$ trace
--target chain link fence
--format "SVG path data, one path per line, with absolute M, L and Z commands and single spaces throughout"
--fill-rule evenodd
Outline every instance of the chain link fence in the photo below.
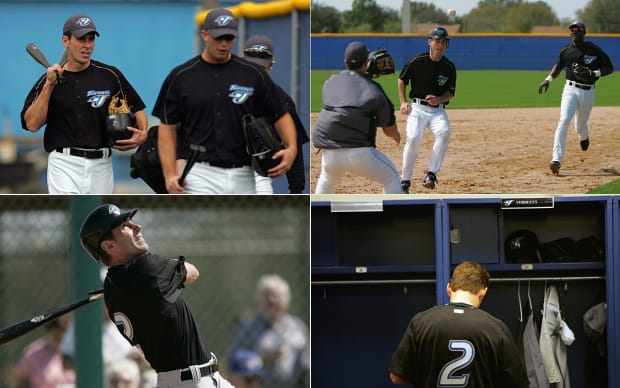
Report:
M 259 308 L 255 294 L 258 279 L 265 274 L 277 274 L 287 281 L 291 291 L 290 314 L 299 318 L 307 328 L 310 314 L 309 281 L 309 196 L 102 196 L 99 203 L 113 203 L 122 208 L 140 208 L 133 220 L 143 226 L 143 235 L 153 252 L 173 258 L 182 255 L 200 270 L 200 279 L 185 289 L 184 297 L 192 310 L 200 331 L 210 350 L 217 354 L 223 367 L 239 324 L 257 315 Z M 76 201 L 93 201 L 92 197 L 24 196 L 1 196 L 0 201 L 0 329 L 72 301 L 72 273 L 79 275 L 79 270 L 71 269 L 71 210 Z M 16 364 L 26 346 L 44 333 L 42 328 L 0 346 L 0 388 L 12 387 Z M 305 386 L 303 380 L 296 376 L 278 387 L 284 388 Z

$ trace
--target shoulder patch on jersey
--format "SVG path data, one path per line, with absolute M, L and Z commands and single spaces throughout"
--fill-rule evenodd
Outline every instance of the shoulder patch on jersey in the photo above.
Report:
M 439 86 L 443 86 L 449 79 L 449 76 L 442 75 L 438 75 L 437 79 L 437 83 Z

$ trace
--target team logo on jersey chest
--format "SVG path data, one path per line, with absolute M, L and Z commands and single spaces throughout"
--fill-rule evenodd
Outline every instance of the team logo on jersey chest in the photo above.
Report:
M 231 84 L 229 88 L 229 92 L 230 92 L 228 96 L 231 97 L 233 104 L 243 104 L 253 95 L 254 91 L 254 87 L 248 87 L 235 84 Z
M 597 57 L 595 56 L 588 55 L 584 55 L 583 58 L 583 60 L 584 64 L 589 65 L 596 61 Z
M 101 91 L 91 90 L 86 93 L 87 102 L 90 103 L 91 107 L 96 108 L 102 107 L 107 99 L 110 97 L 111 93 L 109 90 Z
M 437 83 L 439 86 L 443 86 L 449 79 L 449 77 L 447 76 L 442 75 L 438 75 L 437 79 Z

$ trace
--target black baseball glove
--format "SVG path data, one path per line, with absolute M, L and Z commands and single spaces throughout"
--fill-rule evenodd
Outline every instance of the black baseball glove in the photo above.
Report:
M 374 51 L 369 54 L 368 61 L 367 74 L 372 78 L 377 78 L 383 75 L 393 74 L 395 71 L 395 65 L 393 59 L 386 49 L 381 48 Z
M 281 162 L 281 158 L 273 159 L 274 154 L 283 148 L 282 142 L 274 128 L 263 118 L 257 118 L 248 113 L 242 117 L 243 128 L 246 142 L 246 148 L 248 153 L 252 159 L 252 165 L 254 169 L 259 175 L 264 176 L 268 175 L 267 171 L 276 166 Z
M 573 62 L 572 66 L 571 66 L 573 74 L 575 75 L 577 79 L 585 81 L 590 80 L 595 77 L 593 70 L 592 70 L 585 66 L 577 62 Z

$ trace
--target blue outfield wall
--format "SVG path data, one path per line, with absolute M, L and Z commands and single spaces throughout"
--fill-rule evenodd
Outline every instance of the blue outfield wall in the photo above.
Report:
M 549 70 L 556 62 L 561 48 L 569 44 L 571 39 L 567 36 L 500 35 L 452 35 L 449 47 L 445 54 L 456 66 L 458 70 Z M 428 51 L 428 45 L 426 36 L 393 34 L 375 35 L 366 34 L 354 35 L 316 34 L 311 36 L 311 47 L 312 53 L 311 66 L 312 70 L 325 70 L 344 69 L 344 50 L 351 41 L 361 41 L 371 50 L 382 48 L 388 49 L 394 60 L 397 70 L 402 69 L 408 58 L 419 53 Z M 587 35 L 586 39 L 600 46 L 609 56 L 616 67 L 620 66 L 620 35 Z

